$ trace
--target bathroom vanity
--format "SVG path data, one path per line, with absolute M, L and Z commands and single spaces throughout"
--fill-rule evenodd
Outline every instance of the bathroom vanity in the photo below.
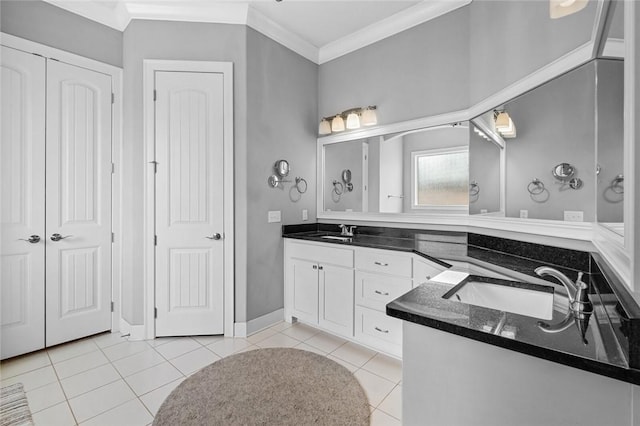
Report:
M 640 407 L 640 356 L 637 338 L 640 309 L 622 283 L 618 283 L 597 254 L 471 233 L 361 226 L 353 237 L 341 237 L 338 226 L 333 224 L 285 225 L 285 316 L 288 321 L 294 318 L 389 354 L 403 358 L 403 424 L 418 425 L 427 417 L 434 424 L 634 424 L 632 406 Z M 575 281 L 581 271 L 589 302 L 588 316 L 570 315 L 571 294 L 556 278 L 534 272 L 546 265 Z

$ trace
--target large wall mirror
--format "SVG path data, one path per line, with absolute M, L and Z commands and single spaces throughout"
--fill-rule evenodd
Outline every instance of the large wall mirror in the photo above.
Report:
M 603 10 L 595 27 L 593 44 L 594 60 L 582 59 L 571 68 L 558 69 L 557 75 L 539 81 L 510 96 L 499 93 L 494 97 L 501 102 L 468 121 L 469 115 L 479 107 L 440 116 L 436 120 L 414 121 L 420 125 L 398 131 L 395 124 L 375 132 L 327 137 L 318 139 L 318 217 L 330 219 L 386 220 L 430 223 L 428 219 L 418 219 L 427 215 L 462 215 L 475 218 L 505 217 L 518 219 L 518 224 L 537 224 L 539 220 L 560 222 L 569 227 L 578 222 L 599 223 L 620 234 L 624 233 L 623 106 L 623 3 L 612 1 Z M 514 125 L 513 132 L 496 128 L 496 121 L 501 112 L 506 112 Z M 455 117 L 448 125 L 443 117 Z M 584 225 L 572 229 L 591 229 Z M 348 183 L 344 178 L 347 171 L 350 178 Z

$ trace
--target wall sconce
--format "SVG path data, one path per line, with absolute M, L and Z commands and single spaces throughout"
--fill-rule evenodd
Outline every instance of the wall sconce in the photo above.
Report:
M 323 117 L 319 125 L 319 135 L 324 136 L 336 132 L 340 132 L 346 129 L 351 130 L 357 129 L 363 126 L 369 126 L 377 124 L 376 106 L 369 106 L 362 108 L 353 108 L 342 112 L 332 117 Z
M 503 111 L 494 111 L 494 118 L 495 126 L 496 130 L 500 133 L 503 138 L 516 138 L 516 127 L 513 121 L 507 112 Z
M 587 6 L 588 0 L 549 0 L 549 11 L 551 19 L 556 19 L 573 14 L 583 9 Z

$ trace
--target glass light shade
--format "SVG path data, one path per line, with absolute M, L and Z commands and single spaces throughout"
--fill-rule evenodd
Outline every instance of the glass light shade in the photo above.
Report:
M 513 123 L 508 113 L 504 112 L 501 112 L 496 116 L 495 121 L 495 127 L 497 131 L 502 132 L 507 130 Z
M 516 128 L 514 123 L 512 121 L 511 123 L 512 125 L 509 131 L 501 132 L 501 134 L 503 137 L 504 138 L 515 138 L 516 136 Z
M 573 14 L 583 9 L 587 6 L 588 0 L 549 0 L 550 6 L 549 11 L 551 19 L 556 19 Z
M 346 124 L 346 128 L 349 129 L 356 129 L 360 128 L 360 119 L 357 113 L 356 112 L 352 112 L 348 114 Z
M 377 117 L 375 109 L 372 109 L 368 108 L 363 110 L 361 117 L 361 123 L 363 126 L 367 126 L 376 125 L 377 123 Z
M 331 128 L 332 132 L 337 132 L 344 131 L 345 129 L 345 125 L 344 121 L 340 115 L 337 115 L 332 119 L 331 124 Z
M 327 135 L 332 133 L 331 128 L 331 124 L 327 119 L 323 118 L 320 123 L 319 126 L 319 135 Z

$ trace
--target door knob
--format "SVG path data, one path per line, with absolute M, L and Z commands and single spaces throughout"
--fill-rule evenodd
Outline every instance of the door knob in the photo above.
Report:
M 206 236 L 205 238 L 213 240 L 220 240 L 222 237 L 220 233 L 215 233 L 211 236 Z
M 50 238 L 51 240 L 55 242 L 71 237 L 73 235 L 62 236 L 62 235 L 58 233 L 54 233 Z
M 40 237 L 37 235 L 32 235 L 27 239 L 20 239 L 18 240 L 26 241 L 32 244 L 34 244 L 40 242 Z

